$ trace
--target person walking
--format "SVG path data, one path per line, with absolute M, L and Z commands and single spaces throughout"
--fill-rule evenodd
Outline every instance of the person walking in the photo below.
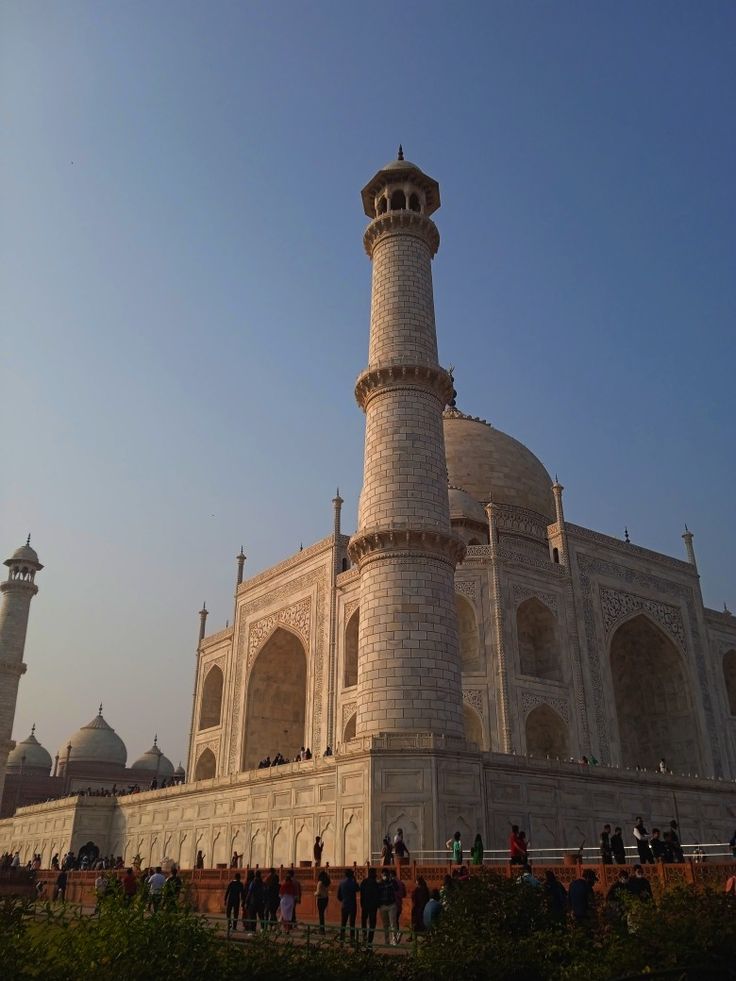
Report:
M 280 903 L 280 885 L 279 878 L 274 869 L 271 868 L 268 876 L 265 881 L 264 887 L 265 915 L 267 925 L 272 928 L 275 926 L 277 913 Z
M 396 944 L 397 923 L 396 918 L 396 896 L 389 869 L 384 868 L 379 886 L 379 903 L 378 910 L 380 914 L 384 935 L 384 942 L 388 947 L 389 941 L 394 947 Z M 389 940 L 389 929 L 391 935 Z
M 148 877 L 147 882 L 150 900 L 150 907 L 154 913 L 159 909 L 161 904 L 164 884 L 166 880 L 162 872 L 161 866 L 155 868 L 155 871 Z
M 321 935 L 325 935 L 325 914 L 329 899 L 329 888 L 331 884 L 330 878 L 325 870 L 321 870 L 318 876 L 316 885 L 315 894 L 319 923 L 319 931 Z M 373 871 L 375 878 L 375 869 Z
M 227 927 L 228 932 L 237 930 L 237 924 L 243 897 L 243 887 L 240 872 L 236 872 L 226 888 L 224 899 L 224 903 L 226 911 Z
M 341 920 L 340 941 L 343 942 L 345 937 L 345 928 L 349 923 L 350 929 L 350 940 L 352 944 L 355 940 L 355 926 L 357 910 L 357 896 L 359 892 L 359 888 L 355 880 L 353 869 L 348 868 L 345 877 L 338 885 L 337 898 L 341 905 Z
M 633 833 L 638 851 L 641 864 L 654 864 L 654 859 L 650 845 L 650 836 L 643 823 L 642 817 L 638 815 L 633 831 Z
M 407 895 L 406 887 L 404 883 L 394 870 L 392 870 L 391 877 L 396 897 L 396 933 L 397 943 L 401 939 L 401 916 L 403 908 L 403 902 Z
M 677 863 L 684 863 L 684 854 L 680 840 L 677 820 L 670 820 L 670 843 L 673 855 L 673 861 Z
M 360 882 L 361 928 L 363 941 L 368 949 L 372 949 L 376 926 L 379 903 L 379 887 L 375 867 L 370 867 L 366 877 Z
M 265 911 L 265 890 L 261 870 L 257 868 L 254 873 L 249 871 L 248 876 L 249 880 L 244 889 L 243 912 L 243 921 L 244 929 L 249 932 L 256 932 L 258 920 L 262 931 L 264 929 Z
M 610 844 L 615 864 L 622 865 L 626 865 L 626 857 L 625 846 L 623 841 L 622 830 L 620 826 L 616 826 L 613 833 L 610 838 Z
M 484 848 L 481 836 L 479 832 L 475 837 L 470 853 L 471 857 L 471 863 L 478 866 L 483 864 L 484 854 Z
M 123 900 L 125 905 L 131 904 L 137 892 L 138 884 L 136 877 L 133 872 L 132 867 L 126 869 L 125 874 L 122 879 Z
M 451 839 L 446 842 L 446 847 L 451 850 L 451 862 L 455 865 L 461 865 L 462 861 L 463 851 L 460 831 L 456 831 Z

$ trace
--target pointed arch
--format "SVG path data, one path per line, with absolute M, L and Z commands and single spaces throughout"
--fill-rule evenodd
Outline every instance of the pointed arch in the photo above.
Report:
M 198 757 L 195 769 L 195 781 L 214 778 L 216 775 L 216 759 L 214 753 L 207 747 Z
M 224 678 L 223 673 L 218 665 L 213 665 L 206 674 L 202 690 L 200 709 L 199 729 L 201 730 L 219 725 L 221 720 L 221 714 Z
M 359 608 L 353 612 L 348 621 L 345 629 L 344 660 L 344 687 L 352 687 L 357 685 L 358 677 L 358 645 L 359 623 Z
M 525 729 L 527 754 L 539 757 L 565 758 L 569 757 L 569 748 L 568 727 L 562 718 L 548 704 L 540 704 L 531 710 L 526 719 Z
M 670 637 L 644 612 L 639 612 L 622 622 L 613 633 L 610 644 L 610 667 L 619 737 L 620 761 L 624 766 L 639 766 L 654 769 L 661 758 L 665 758 L 668 767 L 680 772 L 696 772 L 700 770 L 698 745 L 699 739 L 691 699 L 691 684 L 682 655 Z
M 470 601 L 465 597 L 456 593 L 455 600 L 458 625 L 458 631 L 461 665 L 461 670 L 465 673 L 471 673 L 480 671 L 479 642 L 478 625 L 474 608 Z
M 253 662 L 249 677 L 245 721 L 245 739 L 243 753 L 243 769 L 256 769 L 260 760 L 281 753 L 287 760 L 295 757 L 302 746 L 306 745 L 305 737 L 307 658 L 303 643 L 296 633 L 280 625 L 270 635 Z
M 520 670 L 523 675 L 556 682 L 564 682 L 561 662 L 557 619 L 550 609 L 535 597 L 531 597 L 518 605 L 516 617 Z
M 722 663 L 724 679 L 726 691 L 728 710 L 732 715 L 736 715 L 736 648 L 728 651 L 724 654 Z
M 484 749 L 483 728 L 481 717 L 475 709 L 466 703 L 463 706 L 463 715 L 465 735 L 466 740 L 476 744 L 480 749 Z

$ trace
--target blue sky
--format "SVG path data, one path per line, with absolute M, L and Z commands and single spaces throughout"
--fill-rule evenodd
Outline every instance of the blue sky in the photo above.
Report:
M 186 752 L 199 606 L 206 598 L 215 630 L 231 615 L 236 551 L 245 544 L 251 574 L 330 532 L 334 487 L 340 484 L 348 530 L 353 528 L 361 479 L 363 422 L 351 391 L 367 355 L 370 269 L 362 248 L 361 187 L 403 142 L 408 157 L 440 181 L 443 205 L 436 217 L 443 241 L 433 269 L 441 359 L 455 365 L 459 406 L 523 440 L 565 484 L 567 519 L 643 545 L 680 556 L 684 520 L 694 531 L 705 602 L 736 608 L 734 488 L 734 353 L 736 226 L 736 7 L 731 3 L 227 3 L 45 3 L 23 0 L 0 9 L 0 327 L 2 334 L 3 472 L 0 484 L 0 546 L 9 554 L 30 530 L 45 567 L 33 607 L 14 735 L 21 739 L 34 722 L 51 753 L 104 702 L 106 718 L 126 740 L 131 761 L 151 744 L 155 730 L 175 764 Z

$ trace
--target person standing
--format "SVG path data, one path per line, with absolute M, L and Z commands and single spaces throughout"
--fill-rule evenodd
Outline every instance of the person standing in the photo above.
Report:
M 440 890 L 434 889 L 431 894 L 430 899 L 426 905 L 423 916 L 425 930 L 431 931 L 442 913 L 443 908 L 440 896 Z
M 627 871 L 622 869 L 618 872 L 617 880 L 610 888 L 606 896 L 606 912 L 608 919 L 614 922 L 621 922 L 625 916 L 626 906 L 624 897 L 630 893 L 629 884 L 629 875 Z
M 353 869 L 348 868 L 345 877 L 338 885 L 337 898 L 341 905 L 341 920 L 340 941 L 343 942 L 345 937 L 345 928 L 349 923 L 350 929 L 350 941 L 355 942 L 355 925 L 357 909 L 357 896 L 359 892 L 359 888 L 355 880 Z
M 611 828 L 610 824 L 605 824 L 600 835 L 600 849 L 601 859 L 603 864 L 613 864 L 613 852 L 611 844 Z
M 389 869 L 384 868 L 379 886 L 379 903 L 378 910 L 380 914 L 384 935 L 384 945 L 396 945 L 396 934 L 397 930 L 396 917 L 396 896 Z M 389 942 L 389 928 L 391 937 Z
M 136 877 L 133 872 L 132 867 L 126 869 L 125 874 L 122 879 L 123 900 L 125 905 L 131 904 L 137 892 L 138 884 Z
M 393 850 L 390 838 L 387 834 L 382 841 L 381 862 L 382 866 L 390 866 L 393 862 Z
M 520 837 L 520 833 L 518 825 L 512 825 L 512 829 L 509 838 L 510 865 L 525 865 L 527 862 L 526 850 L 524 846 L 524 841 Z
M 594 899 L 593 887 L 597 877 L 593 870 L 587 868 L 582 875 L 571 883 L 568 894 L 569 904 L 573 920 L 577 925 L 585 925 L 590 921 L 593 909 Z
M 670 842 L 673 854 L 673 860 L 677 863 L 684 863 L 684 854 L 680 840 L 677 820 L 670 820 Z M 736 850 L 733 854 L 736 855 Z
M 451 839 L 446 842 L 446 846 L 451 850 L 451 860 L 452 864 L 458 865 L 462 864 L 463 851 L 460 831 L 456 831 Z
M 329 899 L 329 888 L 331 884 L 330 878 L 325 870 L 321 870 L 318 876 L 315 893 L 319 922 L 319 931 L 321 935 L 325 935 L 325 914 Z M 373 871 L 375 878 L 375 869 Z
M 626 856 L 625 847 L 623 841 L 622 830 L 620 826 L 616 826 L 613 833 L 610 838 L 610 844 L 615 864 L 622 865 L 626 864 Z
M 258 920 L 262 931 L 264 929 L 265 907 L 265 893 L 261 870 L 257 868 L 254 873 L 249 871 L 248 878 L 252 877 L 244 890 L 243 913 L 244 930 L 251 932 L 256 932 Z
M 399 828 L 394 838 L 393 846 L 396 857 L 400 864 L 409 860 L 409 851 L 403 837 L 403 830 Z
M 665 859 L 665 854 L 666 850 L 663 842 L 660 837 L 660 828 L 653 828 L 650 838 L 650 848 L 655 862 L 663 862 Z
M 404 883 L 394 870 L 392 870 L 391 877 L 393 884 L 396 897 L 396 937 L 398 942 L 401 936 L 401 930 L 400 925 L 403 906 L 403 902 L 407 895 L 406 887 Z
M 474 865 L 482 865 L 484 857 L 484 848 L 481 836 L 479 832 L 475 837 L 474 842 L 471 848 L 471 863 Z
M 545 880 L 543 889 L 548 908 L 555 919 L 564 922 L 567 905 L 567 893 L 564 886 L 557 878 L 554 872 L 548 869 L 545 873 Z
M 264 891 L 266 922 L 271 927 L 275 926 L 277 910 L 279 909 L 280 899 L 280 887 L 279 878 L 274 869 L 272 867 L 265 882 Z
M 372 947 L 375 933 L 379 900 L 379 889 L 375 867 L 370 867 L 366 877 L 360 882 L 361 928 L 363 941 L 370 950 Z
M 629 880 L 628 888 L 631 895 L 640 900 L 645 901 L 653 901 L 653 896 L 651 886 L 643 871 L 642 865 L 638 864 L 633 866 L 634 875 Z
M 56 884 L 56 898 L 64 902 L 67 885 L 68 873 L 64 868 L 57 877 Z
M 227 925 L 228 932 L 237 930 L 237 924 L 243 897 L 243 887 L 240 873 L 236 872 L 226 888 L 224 899 L 224 903 L 226 911 Z
M 154 872 L 147 878 L 147 885 L 149 890 L 150 904 L 151 909 L 155 912 L 158 910 L 161 904 L 163 888 L 166 881 L 161 867 L 156 867 Z
M 320 867 L 324 845 L 322 838 L 317 834 L 313 848 L 314 866 L 316 867 Z
M 645 827 L 641 816 L 637 816 L 633 832 L 641 864 L 653 864 L 654 860 L 649 842 L 650 842 L 650 836 Z

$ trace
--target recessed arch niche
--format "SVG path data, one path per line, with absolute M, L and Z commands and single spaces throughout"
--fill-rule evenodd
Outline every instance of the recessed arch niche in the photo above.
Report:
M 476 744 L 480 749 L 484 749 L 483 731 L 483 727 L 481 718 L 477 711 L 468 704 L 463 704 L 463 710 L 464 732 L 466 740 Z
M 638 614 L 619 626 L 612 636 L 610 647 L 610 663 L 622 765 L 655 769 L 661 757 L 665 759 L 668 767 L 678 772 L 695 772 L 699 771 L 698 735 L 690 698 L 690 684 L 685 669 L 682 656 L 671 639 L 644 614 Z
M 199 729 L 201 730 L 219 725 L 221 720 L 221 711 L 224 680 L 222 670 L 215 664 L 209 670 L 204 681 L 200 709 Z
M 357 685 L 358 677 L 358 645 L 359 623 L 359 609 L 356 609 L 349 618 L 345 630 L 345 642 L 344 649 L 345 653 L 344 676 L 344 687 L 352 687 Z
M 243 769 L 256 769 L 259 762 L 267 756 L 273 757 L 279 752 L 287 759 L 293 759 L 305 743 L 305 723 L 307 667 L 306 652 L 300 638 L 291 631 L 279 626 L 258 653 L 252 666 L 248 682 Z
M 566 724 L 559 714 L 546 704 L 540 704 L 530 711 L 527 717 L 525 728 L 527 754 L 537 757 L 547 757 L 564 759 L 569 756 L 569 746 L 568 729 Z
M 475 612 L 471 602 L 459 593 L 455 596 L 461 664 L 461 670 L 465 673 L 479 672 L 480 668 L 479 643 L 478 628 Z
M 353 713 L 348 720 L 344 728 L 343 739 L 346 742 L 356 738 L 356 722 L 357 714 Z
M 195 771 L 195 781 L 214 778 L 216 774 L 216 759 L 214 753 L 207 747 L 201 754 L 197 760 Z
M 557 619 L 550 609 L 534 596 L 519 604 L 516 615 L 520 670 L 523 675 L 556 682 L 563 682 L 560 652 Z

